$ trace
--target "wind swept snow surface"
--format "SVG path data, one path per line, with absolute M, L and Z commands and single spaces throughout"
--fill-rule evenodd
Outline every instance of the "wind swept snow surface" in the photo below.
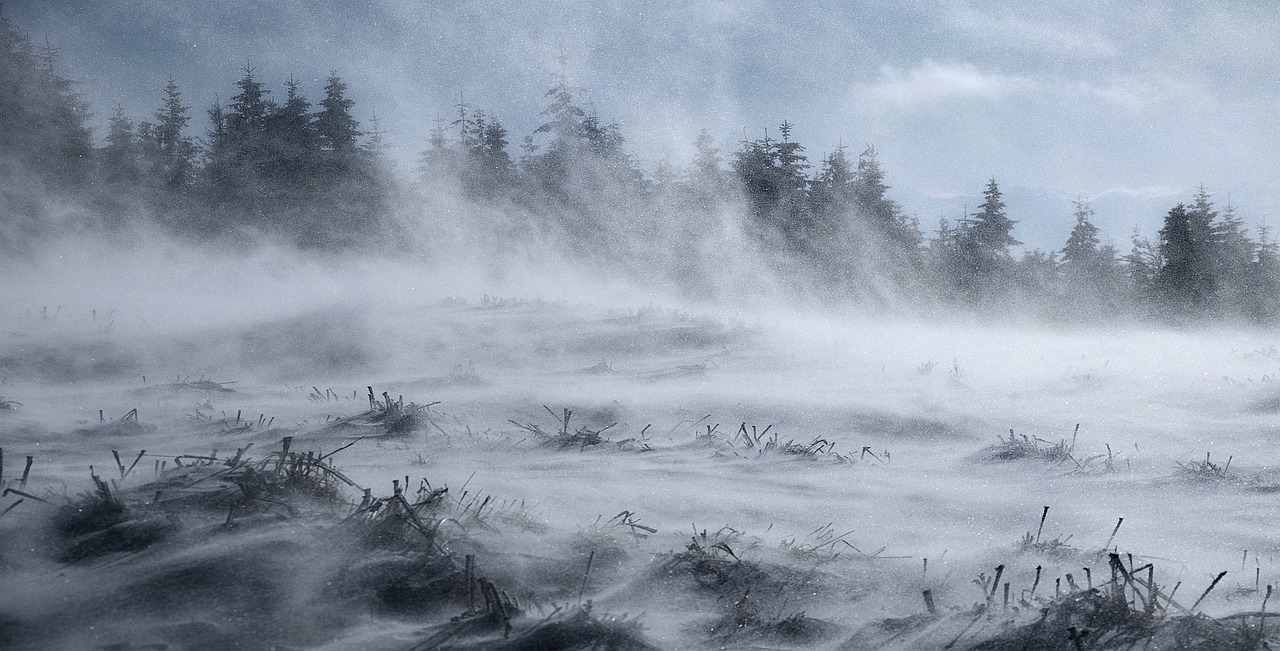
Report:
M 1127 648 L 1154 640 L 1201 640 L 1210 648 L 1258 646 L 1268 634 L 1263 604 L 1277 575 L 1273 521 L 1280 473 L 1271 442 L 1280 418 L 1280 355 L 1267 335 L 1246 332 L 1090 331 L 1072 333 L 862 321 L 826 316 L 697 312 L 486 297 L 414 305 L 337 308 L 169 328 L 128 323 L 128 315 L 35 310 L 13 320 L 0 350 L 4 497 L 0 505 L 0 644 L 8 648 L 526 648 L 1007 648 L 1071 648 L 1077 635 L 1093 648 Z

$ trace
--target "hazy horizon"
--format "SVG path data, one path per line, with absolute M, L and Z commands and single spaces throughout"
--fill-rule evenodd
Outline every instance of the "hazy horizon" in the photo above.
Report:
M 225 102 L 246 61 L 277 96 L 292 75 L 313 102 L 331 69 L 347 79 L 364 129 L 376 113 L 392 142 L 402 172 L 410 175 L 436 118 L 453 119 L 459 99 L 499 117 L 511 132 L 513 156 L 521 137 L 532 132 L 563 53 L 573 82 L 585 88 L 600 119 L 619 121 L 629 149 L 650 173 L 665 155 L 681 165 L 691 160 L 693 138 L 705 127 L 724 153 L 788 119 L 813 162 L 842 142 L 856 152 L 874 143 L 895 197 L 928 234 L 941 216 L 954 220 L 977 203 L 987 178 L 1000 179 L 1026 249 L 1060 250 L 1072 223 L 1072 199 L 1092 199 L 1104 237 L 1123 247 L 1135 225 L 1151 237 L 1163 213 L 1203 184 L 1224 204 L 1229 197 L 1250 226 L 1280 212 L 1274 157 L 1280 134 L 1272 120 L 1278 83 L 1265 72 L 1280 62 L 1267 36 L 1278 19 L 1246 4 L 1224 8 L 1213 3 L 1073 4 L 1034 9 L 1002 3 L 870 3 L 855 8 L 837 4 L 652 3 L 627 9 L 561 2 L 553 7 L 478 1 L 428 7 L 399 2 L 174 7 L 150 2 L 9 2 L 4 13 L 42 45 L 46 37 L 59 51 L 58 66 L 92 105 L 97 138 L 117 102 L 136 120 L 151 115 L 170 76 L 178 82 L 193 109 L 192 134 L 204 134 L 206 108 L 219 96 Z

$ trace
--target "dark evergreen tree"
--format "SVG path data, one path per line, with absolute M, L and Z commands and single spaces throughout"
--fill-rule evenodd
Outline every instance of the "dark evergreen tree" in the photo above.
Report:
M 1071 274 L 1086 277 L 1092 274 L 1100 253 L 1099 229 L 1090 222 L 1094 213 L 1087 200 L 1079 199 L 1073 202 L 1076 207 L 1074 215 L 1076 222 L 1062 251 L 1064 268 Z
M 268 117 L 273 107 L 268 97 L 271 92 L 253 77 L 254 68 L 246 64 L 241 78 L 235 84 L 239 92 L 231 98 L 232 102 L 225 113 L 225 130 L 231 142 L 239 148 L 238 157 L 247 157 L 252 160 L 254 154 L 262 151 L 266 144 L 263 137 L 266 131 Z
M 506 149 L 508 143 L 506 130 L 496 118 L 492 118 L 481 110 L 476 110 L 462 122 L 464 128 L 460 141 L 464 163 L 460 173 L 464 175 L 464 189 L 472 196 L 487 198 L 496 197 L 510 187 L 514 178 L 514 166 Z
M 1163 263 L 1155 274 L 1153 286 L 1154 296 L 1160 306 L 1170 313 L 1179 316 L 1206 312 L 1214 297 L 1214 289 L 1207 264 L 1208 234 L 1208 222 L 1203 211 L 1197 215 L 1195 209 L 1190 209 L 1184 204 L 1177 204 L 1165 217 L 1163 227 L 1160 231 L 1160 257 Z
M 1215 281 L 1217 303 L 1225 311 L 1235 313 L 1248 313 L 1256 295 L 1253 287 L 1256 283 L 1252 277 L 1255 271 L 1256 245 L 1248 236 L 1242 219 L 1237 216 L 1233 205 L 1229 202 L 1211 226 L 1211 274 Z
M 777 165 L 778 175 L 781 182 L 781 189 L 785 198 L 798 203 L 803 193 L 808 187 L 807 170 L 811 167 L 804 153 L 805 147 L 798 142 L 791 140 L 791 132 L 795 126 L 785 120 L 779 127 L 781 140 L 774 141 L 773 145 L 775 150 L 774 155 Z
M 1264 222 L 1258 226 L 1259 238 L 1253 271 L 1250 275 L 1249 298 L 1251 299 L 1246 314 L 1258 322 L 1274 324 L 1280 320 L 1280 245 L 1270 237 L 1269 227 Z
M 1142 235 L 1136 226 L 1130 237 L 1131 246 L 1130 251 L 1124 258 L 1125 268 L 1129 283 L 1139 297 L 1149 301 L 1154 299 L 1157 275 L 1164 264 L 1160 248 Z
M 742 140 L 739 149 L 733 154 L 732 168 L 744 194 L 750 202 L 753 214 L 758 215 L 770 213 L 777 204 L 777 198 L 781 191 L 776 166 L 773 142 L 766 131 L 763 139 L 752 141 Z
M 961 223 L 954 236 L 955 244 L 950 250 L 955 259 L 945 265 L 952 275 L 949 282 L 968 299 L 994 297 L 1003 291 L 1012 272 L 1013 262 L 1008 246 L 1021 244 L 1010 235 L 1015 222 L 1006 216 L 1004 200 L 994 177 L 988 183 L 984 193 L 984 202 L 978 206 L 980 210 Z
M 357 120 L 352 116 L 351 111 L 355 104 L 354 100 L 346 98 L 347 86 L 334 71 L 327 80 L 325 88 L 325 98 L 320 102 L 321 110 L 315 115 L 315 128 L 322 150 L 333 153 L 333 157 L 340 160 L 353 154 L 357 148 L 357 140 L 361 134 Z
M 99 153 L 99 173 L 104 182 L 110 186 L 131 188 L 137 185 L 140 180 L 139 144 L 133 121 L 125 114 L 123 106 L 117 105 L 108 125 L 108 130 L 105 140 L 107 144 Z
M 526 191 L 520 199 L 527 207 L 546 216 L 548 225 L 560 230 L 581 251 L 599 255 L 612 250 L 630 237 L 623 234 L 642 225 L 625 218 L 647 190 L 644 177 L 624 148 L 625 142 L 618 123 L 606 123 L 583 109 L 578 100 L 581 89 L 570 84 L 566 71 L 567 65 L 562 56 L 560 72 L 554 76 L 554 85 L 544 94 L 550 103 L 540 112 L 545 120 L 531 135 L 545 138 L 545 147 L 530 149 L 536 143 L 529 139 L 520 163 Z
M 228 132 L 226 110 L 216 97 L 213 104 L 205 111 L 209 120 L 204 146 L 204 164 L 200 175 L 208 197 L 216 197 L 231 187 L 234 170 L 231 139 Z M 141 141 L 146 142 L 146 134 L 140 123 L 139 129 Z
M 812 204 L 819 233 L 829 232 L 834 225 L 830 222 L 846 219 L 847 213 L 855 203 L 857 190 L 855 186 L 854 167 L 845 152 L 846 148 L 842 144 L 824 157 L 816 177 L 810 185 L 810 199 Z
M 923 237 L 916 222 L 905 216 L 899 204 L 888 198 L 887 192 L 890 188 L 885 182 L 885 177 L 877 158 L 877 152 L 873 146 L 869 146 L 860 155 L 854 176 L 853 193 L 860 214 L 870 227 L 870 232 L 881 244 L 885 266 L 893 273 L 896 280 L 901 283 L 918 274 L 922 264 L 921 255 Z
M 429 136 L 429 148 L 420 154 L 418 171 L 422 178 L 428 182 L 455 181 L 454 172 L 456 171 L 457 153 L 450 149 L 446 137 L 443 118 L 437 118 Z
M 944 216 L 940 216 L 932 237 L 925 246 L 923 255 L 924 261 L 924 278 L 929 285 L 937 290 L 950 289 L 954 278 L 958 275 L 951 267 L 960 258 L 956 251 L 957 239 L 954 229 L 950 221 Z
M 90 171 L 93 158 L 90 132 L 85 124 L 89 115 L 88 106 L 73 89 L 73 83 L 56 72 L 57 49 L 47 44 L 37 52 L 26 38 L 18 32 L 5 16 L 0 15 L 0 178 L 16 173 L 18 169 L 4 167 L 15 163 L 66 189 L 80 187 Z
M 267 177 L 286 187 L 298 188 L 308 184 L 316 173 L 319 156 L 319 139 L 311 113 L 311 103 L 301 94 L 297 81 L 291 77 L 286 83 L 286 97 L 284 103 L 274 108 L 266 119 L 266 133 L 269 144 L 269 157 L 264 170 Z
M 583 123 L 586 118 L 586 113 L 577 103 L 576 96 L 582 89 L 571 85 L 566 74 L 567 60 L 562 56 L 560 60 L 560 70 L 555 79 L 555 85 L 544 94 L 551 101 L 540 113 L 548 120 L 536 128 L 534 134 L 546 133 L 552 137 L 548 148 L 553 152 L 566 152 L 577 147 L 586 135 Z
M 1059 297 L 1063 302 L 1060 307 L 1073 312 L 1067 316 L 1073 319 L 1092 317 L 1104 312 L 1115 313 L 1125 308 L 1126 302 L 1130 301 L 1119 260 L 1114 247 L 1102 244 L 1099 237 L 1100 229 L 1092 223 L 1093 211 L 1088 200 L 1079 199 L 1073 202 L 1076 208 L 1074 215 L 1076 222 L 1063 249 L 1061 266 L 1063 291 Z M 1140 256 L 1134 260 L 1138 264 L 1145 265 Z M 1151 271 L 1142 271 L 1146 276 Z
M 984 202 L 979 205 L 979 212 L 974 214 L 968 230 L 968 235 L 983 254 L 993 258 L 1004 258 L 1009 256 L 1008 247 L 1022 244 L 1011 235 L 1015 222 L 1007 217 L 1001 192 L 995 179 L 991 178 L 984 192 Z
M 803 254 L 812 225 L 806 199 L 808 182 L 806 170 L 810 167 L 801 144 L 789 139 L 793 125 L 784 121 L 781 130 L 783 137 L 780 141 L 770 138 L 766 130 L 764 139 L 744 142 L 734 156 L 733 169 L 742 188 L 750 203 L 754 229 L 757 235 L 767 241 L 779 239 L 789 255 Z
M 171 77 L 166 84 L 161 105 L 154 114 L 156 121 L 153 131 L 157 156 L 154 161 L 155 167 L 155 177 L 162 187 L 170 191 L 178 191 L 186 187 L 191 181 L 194 173 L 195 143 L 183 133 L 189 121 L 188 112 L 191 108 L 184 104 L 179 87 Z
M 577 102 L 576 94 L 580 93 L 581 89 L 570 84 L 566 73 L 567 61 L 561 56 L 561 69 L 555 77 L 555 84 L 544 95 L 550 102 L 540 113 L 546 121 L 535 128 L 533 135 L 545 134 L 547 143 L 540 153 L 528 154 L 522 158 L 523 170 L 536 188 L 547 193 L 556 201 L 568 202 L 579 188 L 574 188 L 575 182 L 585 179 L 588 165 L 582 155 L 586 147 L 585 112 Z M 534 144 L 531 139 L 528 144 Z
M 497 118 L 493 116 L 481 131 L 479 145 L 481 168 L 489 181 L 489 185 L 498 188 L 504 187 L 510 184 L 515 171 L 514 164 L 507 151 L 508 141 L 508 134 L 506 129 Z
M 208 199 L 215 204 L 229 203 L 239 206 L 239 218 L 256 215 L 250 219 L 260 219 L 268 208 L 265 204 L 271 199 L 270 192 L 262 186 L 272 163 L 271 139 L 269 133 L 269 118 L 275 106 L 268 98 L 269 92 L 254 76 L 254 68 L 246 63 L 242 76 L 235 84 L 238 91 L 231 99 L 231 103 L 224 107 L 217 103 L 209 110 L 210 126 L 206 152 L 205 186 Z

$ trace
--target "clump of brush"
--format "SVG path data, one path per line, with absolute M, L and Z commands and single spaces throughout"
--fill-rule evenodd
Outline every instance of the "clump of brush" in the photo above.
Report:
M 782 440 L 771 424 L 762 430 L 753 425 L 748 429 L 747 423 L 743 422 L 735 434 L 729 441 L 730 446 L 741 446 L 760 457 L 769 454 L 777 454 L 809 458 L 831 458 L 841 462 L 852 463 L 852 459 L 834 451 L 835 443 L 822 438 L 816 438 L 807 444 L 798 443 L 793 439 Z
M 392 400 L 387 391 L 382 393 L 382 401 L 376 400 L 372 386 L 368 386 L 368 396 L 370 404 L 370 421 L 381 424 L 388 434 L 405 434 L 423 429 L 430 420 L 430 408 L 439 402 L 420 404 L 411 402 L 406 406 L 403 396 L 399 396 L 397 400 Z
M 99 410 L 99 419 L 97 423 L 79 429 L 77 433 L 88 436 L 101 437 L 125 437 L 149 434 L 158 428 L 153 424 L 141 422 L 137 407 L 130 410 L 118 419 L 108 419 L 104 410 Z
M 119 478 L 103 479 L 92 466 L 89 473 L 95 489 L 62 499 L 51 521 L 54 556 L 65 563 L 100 557 L 115 552 L 140 550 L 160 541 L 181 527 L 185 520 L 221 521 L 221 527 L 232 528 L 261 520 L 274 521 L 319 509 L 331 511 L 343 505 L 343 488 L 356 485 L 334 466 L 331 458 L 344 447 L 327 454 L 292 451 L 292 437 L 284 437 L 280 450 L 256 461 L 245 454 L 252 445 L 237 449 L 233 456 L 219 457 L 216 450 L 207 455 L 182 455 L 160 458 L 143 450 L 129 463 L 113 450 Z M 142 459 L 154 456 L 153 480 L 134 487 L 120 487 L 137 474 Z
M 551 432 L 546 431 L 536 424 L 529 422 L 523 424 L 517 421 L 509 420 L 512 425 L 534 437 L 541 446 L 559 450 L 571 448 L 576 448 L 581 451 L 589 447 L 598 446 L 608 440 L 603 437 L 603 433 L 615 427 L 617 423 L 610 424 L 602 428 L 593 429 L 585 425 L 574 429 L 569 425 L 573 415 L 573 410 L 564 407 L 559 415 L 545 404 L 544 408 L 556 421 L 557 429 Z
M 1038 461 L 1048 465 L 1061 465 L 1069 462 L 1076 468 L 1083 469 L 1084 466 L 1077 461 L 1074 456 L 1079 428 L 1077 424 L 1069 444 L 1065 438 L 1054 443 L 1040 437 L 1016 434 L 1011 428 L 1007 438 L 997 435 L 998 443 L 989 447 L 981 453 L 981 459 L 990 462 Z
M 448 648 L 457 651 L 527 651 L 535 649 L 606 649 L 612 651 L 653 651 L 658 649 L 645 639 L 640 621 L 635 617 L 594 614 L 592 603 L 552 607 L 550 612 L 536 616 L 522 611 L 487 580 L 483 585 L 485 608 L 470 616 L 461 616 L 446 624 L 436 627 L 430 637 L 413 647 L 413 651 Z
M 1183 477 L 1193 481 L 1209 483 L 1216 483 L 1230 480 L 1229 470 L 1234 456 L 1229 456 L 1225 463 L 1212 462 L 1210 452 L 1206 452 L 1204 461 L 1192 461 L 1185 463 L 1175 462 Z
M 1157 582 L 1155 568 L 1151 563 L 1135 567 L 1130 554 L 1128 566 L 1118 553 L 1109 553 L 1107 560 L 1111 580 L 1095 586 L 1089 569 L 1085 568 L 1089 586 L 1083 588 L 1067 573 L 1068 590 L 1063 591 L 1059 578 L 1053 599 L 1033 595 L 1017 604 L 1025 614 L 1037 614 L 1033 622 L 1020 622 L 1009 602 L 1007 584 L 1001 617 L 1011 623 L 996 634 L 967 647 L 973 649 L 1033 648 L 1038 649 L 1127 649 L 1131 648 L 1248 649 L 1270 648 L 1265 627 L 1267 595 L 1259 612 L 1215 618 L 1196 611 L 1227 573 L 1223 571 L 1215 577 L 1191 606 L 1184 606 L 1173 599 L 1182 582 L 1175 583 L 1172 589 Z M 989 597 L 985 609 L 989 617 L 996 610 L 995 601 Z M 1038 568 L 1035 580 L 1041 579 Z M 996 594 L 993 584 L 990 595 Z
M 385 390 L 381 395 L 381 400 L 376 396 L 372 386 L 367 386 L 367 395 L 369 409 L 365 413 L 350 417 L 338 418 L 330 422 L 326 419 L 329 429 L 343 429 L 359 431 L 363 437 L 378 436 L 399 437 L 426 430 L 430 427 L 440 428 L 433 419 L 434 413 L 431 408 L 441 403 L 435 402 L 423 404 L 412 402 L 406 403 L 403 395 L 393 398 Z M 316 388 L 316 393 L 311 395 L 309 399 L 315 401 L 331 395 L 336 401 L 336 394 L 329 392 L 322 394 Z
M 804 611 L 786 612 L 780 609 L 771 609 L 752 596 L 749 588 L 731 604 L 723 615 L 709 625 L 708 630 L 711 638 L 722 647 L 728 644 L 748 644 L 752 641 L 793 646 L 810 646 L 833 637 L 843 629 L 835 624 L 810 617 Z
M 721 431 L 719 423 L 705 426 L 705 431 L 694 430 L 695 443 L 719 448 L 722 454 L 728 453 L 741 458 L 751 458 L 780 457 L 831 461 L 842 464 L 853 464 L 857 460 L 872 459 L 882 464 L 888 465 L 890 456 L 887 451 L 877 454 L 868 446 L 864 446 L 856 458 L 854 453 L 847 454 L 836 451 L 836 442 L 818 436 L 806 444 L 793 438 L 783 439 L 772 424 L 763 428 L 743 422 L 731 437 Z
M 922 591 L 925 612 L 899 619 L 886 620 L 859 630 L 851 640 L 867 648 L 906 639 L 918 648 L 1017 649 L 1061 650 L 1159 648 L 1202 649 L 1271 649 L 1271 639 L 1266 630 L 1267 606 L 1273 589 L 1270 585 L 1262 593 L 1260 575 L 1250 597 L 1261 598 L 1260 610 L 1214 618 L 1199 611 L 1228 572 L 1217 573 L 1189 607 L 1175 599 L 1182 582 L 1160 583 L 1154 563 L 1135 561 L 1134 555 L 1105 551 L 1095 556 L 1059 555 L 1060 559 L 1083 560 L 1082 574 L 1070 571 L 1052 579 L 1042 564 L 1034 567 L 1034 577 L 1015 573 L 1012 566 L 998 565 L 992 573 L 981 572 L 971 581 L 982 597 L 969 608 L 947 607 L 938 603 L 931 589 Z M 1061 546 L 1041 539 L 1047 506 L 1036 535 L 1027 535 L 1022 549 L 1053 555 Z M 1018 589 L 1016 576 L 1022 576 L 1031 586 Z M 1121 517 L 1107 543 L 1108 548 L 1123 521 Z M 1105 582 L 1098 578 L 1110 574 Z

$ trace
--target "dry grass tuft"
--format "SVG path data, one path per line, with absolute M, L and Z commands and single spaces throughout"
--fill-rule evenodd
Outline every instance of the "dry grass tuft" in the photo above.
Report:
M 327 424 L 328 429 L 345 429 L 359 431 L 362 437 L 381 436 L 397 437 L 409 435 L 433 427 L 442 433 L 434 418 L 438 414 L 430 409 L 439 404 L 438 401 L 425 404 L 420 404 L 413 402 L 406 404 L 402 395 L 393 399 L 388 392 L 382 392 L 380 401 L 376 396 L 373 387 L 369 385 L 367 396 L 370 409 L 361 415 L 339 418 Z M 366 433 L 371 430 L 379 433 Z
M 1211 461 L 1210 453 L 1206 452 L 1205 459 L 1201 461 L 1192 461 L 1185 464 L 1177 463 L 1179 469 L 1185 478 L 1195 481 L 1213 483 L 1227 481 L 1229 477 L 1228 473 L 1233 457 L 1230 456 L 1225 464 L 1216 463 Z
M 757 426 L 743 422 L 733 436 L 725 441 L 733 451 L 735 455 L 742 456 L 737 450 L 753 453 L 756 458 L 764 457 L 768 455 L 780 455 L 799 458 L 832 460 L 838 463 L 854 464 L 854 457 L 836 452 L 834 442 L 819 437 L 806 444 L 798 442 L 794 439 L 782 439 L 771 424 L 760 430 Z M 882 463 L 888 463 L 888 452 L 883 457 L 871 452 L 870 447 L 863 447 L 860 458 L 864 459 L 869 456 Z M 708 426 L 706 434 L 697 436 L 703 440 L 714 440 L 718 435 L 718 425 Z
M 414 647 L 413 651 L 445 648 L 460 651 L 525 651 L 556 650 L 649 651 L 658 648 L 645 641 L 639 620 L 624 616 L 594 615 L 591 602 L 579 606 L 565 607 L 557 606 L 548 614 L 536 620 L 519 612 L 512 614 L 500 608 L 468 618 L 459 618 L 437 629 L 431 637 Z
M 1074 471 L 1084 471 L 1089 465 L 1076 459 L 1075 454 L 1079 425 L 1076 425 L 1070 444 L 1065 438 L 1055 443 L 1035 436 L 1019 435 L 1010 428 L 1008 438 L 997 435 L 999 443 L 989 447 L 981 453 L 980 458 L 988 462 L 1002 462 L 1035 461 L 1054 466 L 1070 463 Z M 1087 460 L 1093 461 L 1098 457 Z
M 534 436 L 542 446 L 556 449 L 577 448 L 580 452 L 588 447 L 597 446 L 608 441 L 601 435 L 606 431 L 616 426 L 617 422 L 598 429 L 592 429 L 586 426 L 579 427 L 575 430 L 570 427 L 573 411 L 564 407 L 559 415 L 544 404 L 544 408 L 557 422 L 558 430 L 549 433 L 534 423 L 522 423 L 512 420 L 507 421 L 516 427 Z
M 712 623 L 709 628 L 710 637 L 720 645 L 733 644 L 746 644 L 753 640 L 768 643 L 801 646 L 813 645 L 834 636 L 843 630 L 840 626 L 806 616 L 804 610 L 786 615 L 778 614 L 772 616 L 763 612 L 767 609 L 752 597 L 749 589 L 735 600 L 724 615 Z
M 106 420 L 104 412 L 99 410 L 99 423 L 76 430 L 78 434 L 97 437 L 125 437 L 143 435 L 151 433 L 157 429 L 155 425 L 141 422 L 139 418 L 138 410 L 134 408 L 117 420 Z

